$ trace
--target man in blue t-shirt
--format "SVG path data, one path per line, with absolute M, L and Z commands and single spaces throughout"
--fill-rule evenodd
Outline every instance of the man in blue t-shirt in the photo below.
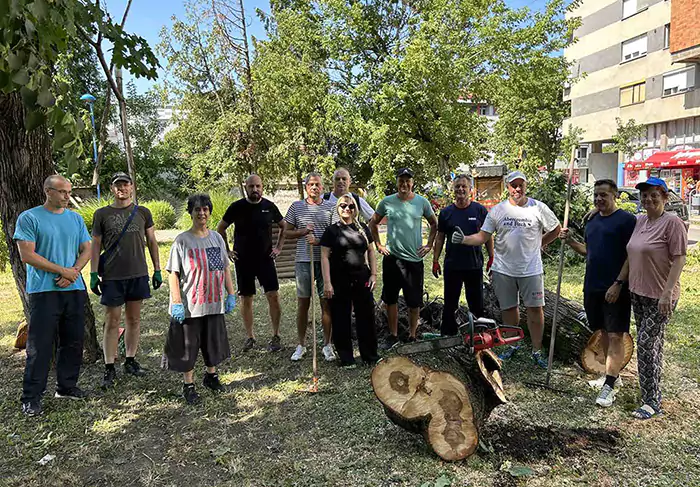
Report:
M 568 229 L 562 229 L 561 236 L 577 253 L 586 256 L 586 272 L 584 282 L 584 306 L 590 327 L 594 330 L 602 329 L 603 348 L 606 358 L 606 375 L 604 380 L 592 383 L 602 387 L 596 402 L 599 406 L 610 407 L 615 399 L 615 386 L 620 384 L 619 375 L 624 357 L 624 334 L 628 332 L 630 327 L 631 303 L 627 279 L 628 271 L 626 247 L 633 233 L 636 223 L 635 216 L 616 207 L 618 188 L 613 180 L 604 179 L 594 182 L 594 202 L 597 212 L 588 222 L 585 229 L 584 243 L 574 241 Z
M 483 255 L 481 246 L 466 246 L 452 243 L 452 235 L 456 232 L 463 236 L 479 233 L 489 211 L 485 207 L 470 199 L 471 185 L 470 177 L 458 174 L 452 182 L 455 199 L 455 203 L 441 210 L 438 219 L 438 229 L 433 256 L 432 270 L 434 277 L 438 278 L 442 271 L 439 258 L 446 240 L 447 248 L 444 263 L 444 304 L 441 331 L 442 335 L 454 335 L 458 332 L 455 316 L 462 287 L 464 284 L 466 299 L 471 313 L 477 317 L 483 317 Z M 487 265 L 487 273 L 493 261 L 494 254 L 493 239 L 489 238 L 485 243 L 489 257 Z
M 13 238 L 17 243 L 22 262 L 26 264 L 26 290 L 29 295 L 29 320 L 26 364 L 23 384 L 22 409 L 25 414 L 31 416 L 41 414 L 41 398 L 44 392 L 51 363 L 54 338 L 58 336 L 56 367 L 57 382 L 55 397 L 62 398 L 81 399 L 87 395 L 77 385 L 82 358 L 84 327 L 85 286 L 80 272 L 90 259 L 91 238 L 81 216 L 67 209 L 71 193 L 71 183 L 60 175 L 52 175 L 44 181 L 45 203 L 21 213 L 17 221 Z

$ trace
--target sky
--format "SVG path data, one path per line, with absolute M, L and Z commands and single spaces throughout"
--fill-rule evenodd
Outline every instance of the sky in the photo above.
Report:
M 132 4 L 125 27 L 127 32 L 139 35 L 145 39 L 154 51 L 160 40 L 160 32 L 163 26 L 171 27 L 173 22 L 171 17 L 175 16 L 180 19 L 185 19 L 185 0 L 132 0 Z M 265 38 L 265 32 L 256 14 L 256 8 L 269 13 L 269 0 L 244 0 L 244 5 L 248 22 L 249 35 L 259 38 Z M 115 21 L 120 21 L 126 4 L 126 0 L 108 0 L 103 3 Z M 507 4 L 514 8 L 527 6 L 534 10 L 540 10 L 545 4 L 547 0 L 506 0 Z M 143 78 L 135 79 L 126 70 L 124 74 L 125 82 L 132 79 L 141 93 L 147 91 L 156 82 Z M 161 67 L 159 78 L 164 77 L 165 71 Z M 160 59 L 161 66 L 165 66 L 164 60 Z

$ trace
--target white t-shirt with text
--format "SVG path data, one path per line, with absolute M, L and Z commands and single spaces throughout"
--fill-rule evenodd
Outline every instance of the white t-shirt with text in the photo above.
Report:
M 554 230 L 559 223 L 557 218 L 551 210 L 543 203 L 529 197 L 525 206 L 514 205 L 508 200 L 501 202 L 490 210 L 481 229 L 486 232 L 494 234 L 494 242 L 495 254 L 492 270 L 512 277 L 525 277 L 543 274 L 543 267 L 541 255 L 541 246 L 543 234 Z

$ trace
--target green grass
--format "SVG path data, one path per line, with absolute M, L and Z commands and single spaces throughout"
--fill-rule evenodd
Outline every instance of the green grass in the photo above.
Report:
M 441 462 L 420 437 L 401 430 L 387 420 L 368 383 L 369 368 L 342 371 L 320 362 L 320 394 L 299 392 L 310 384 L 311 360 L 290 363 L 295 333 L 294 284 L 282 283 L 284 352 L 272 355 L 260 349 L 241 355 L 244 334 L 239 314 L 226 317 L 234 357 L 221 366 L 221 377 L 231 390 L 218 398 L 203 391 L 204 404 L 188 408 L 180 398 L 180 376 L 158 368 L 166 330 L 167 283 L 144 305 L 141 362 L 151 370 L 143 379 L 122 378 L 115 390 L 102 394 L 98 388 L 103 370 L 100 364 L 85 366 L 79 384 L 94 393 L 86 402 L 60 402 L 51 398 L 54 380 L 50 379 L 43 418 L 25 419 L 18 410 L 24 360 L 21 354 L 12 354 L 11 345 L 22 309 L 10 274 L 0 275 L 0 485 L 25 486 L 61 485 L 138 486 L 204 485 L 247 486 L 422 486 L 446 480 L 453 486 L 529 485 L 534 486 L 700 485 L 700 417 L 697 412 L 700 405 L 700 326 L 696 317 L 700 285 L 700 264 L 696 259 L 684 272 L 682 302 L 667 332 L 666 365 L 664 376 L 666 416 L 643 424 L 630 419 L 628 413 L 638 405 L 638 385 L 627 381 L 613 408 L 605 410 L 592 406 L 595 395 L 580 377 L 555 376 L 555 385 L 573 391 L 569 396 L 527 387 L 525 382 L 544 378 L 527 363 L 525 353 L 506 364 L 505 372 L 506 392 L 511 402 L 493 411 L 483 436 L 485 449 L 462 463 Z M 270 335 L 265 300 L 259 295 L 254 308 L 259 343 L 264 346 Z M 567 268 L 562 289 L 566 297 L 579 298 L 583 266 Z M 515 479 L 505 472 L 514 464 L 531 467 L 536 475 Z M 427 260 L 425 282 L 430 294 L 440 293 L 441 283 L 430 275 Z M 36 463 L 47 453 L 57 456 L 48 466 L 40 466 Z M 553 289 L 557 270 L 549 267 L 546 284 Z M 104 314 L 95 297 L 90 296 L 100 324 Z M 558 364 L 558 369 L 578 376 L 577 369 Z M 197 382 L 202 381 L 202 363 L 196 369 Z M 161 259 L 166 262 L 168 247 L 161 246 Z

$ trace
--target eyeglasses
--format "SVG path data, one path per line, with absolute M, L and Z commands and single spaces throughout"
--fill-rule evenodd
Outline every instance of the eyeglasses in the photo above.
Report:
M 73 193 L 71 191 L 67 190 L 61 190 L 51 187 L 47 188 L 50 189 L 59 193 L 63 196 L 69 196 Z
M 356 209 L 356 205 L 354 204 L 349 204 L 343 203 L 338 206 L 342 209 L 347 209 L 354 210 Z

